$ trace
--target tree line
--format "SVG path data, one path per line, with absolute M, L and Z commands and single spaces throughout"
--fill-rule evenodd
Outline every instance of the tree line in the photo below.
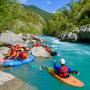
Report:
M 64 7 L 56 11 L 56 13 L 54 13 L 48 21 L 47 23 L 47 27 L 43 30 L 43 33 L 46 34 L 53 36 L 57 36 L 63 33 L 73 32 L 78 28 L 81 26 L 85 25 L 90 24 L 90 1 L 88 0 L 81 0 L 77 1 L 71 0 L 71 2 L 69 3 Z
M 24 33 L 42 34 L 54 36 L 58 37 L 60 34 L 64 33 L 73 32 L 78 28 L 83 25 L 85 25 L 90 24 L 90 1 L 88 0 L 81 0 L 77 1 L 71 0 L 71 2 L 69 3 L 64 7 L 60 9 L 59 9 L 54 13 L 53 14 L 45 12 L 37 8 L 32 6 L 32 8 L 28 7 L 17 2 L 17 0 L 0 0 L 0 32 L 4 32 L 6 30 L 11 30 L 17 33 L 23 32 Z
M 44 18 L 37 13 L 33 11 L 27 9 L 21 4 L 16 1 L 18 0 L 0 0 L 0 32 L 5 32 L 3 31 L 9 30 L 13 31 L 17 33 L 22 33 L 20 32 L 27 33 L 31 33 L 35 34 L 38 33 L 36 34 L 42 33 L 43 28 L 44 28 L 46 23 L 45 22 Z

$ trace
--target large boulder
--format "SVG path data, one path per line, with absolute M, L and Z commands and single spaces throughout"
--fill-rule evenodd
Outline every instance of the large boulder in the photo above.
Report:
M 77 42 L 78 38 L 78 35 L 75 33 L 69 32 L 71 33 L 61 34 L 59 38 L 61 41 L 66 41 L 73 42 Z
M 0 42 L 8 43 L 11 44 L 16 45 L 17 44 L 21 44 L 25 45 L 25 44 L 21 37 L 17 34 L 11 31 L 7 31 L 9 30 L 5 31 L 7 32 L 1 33 L 0 38 Z
M 90 25 L 84 25 L 86 26 L 81 26 L 79 29 L 75 30 L 73 31 L 75 32 L 70 32 L 62 34 L 58 37 L 61 41 L 74 42 L 81 42 L 85 43 L 83 42 L 88 43 L 89 42 L 90 44 Z
M 33 47 L 31 50 L 32 55 L 36 56 L 37 57 L 51 57 L 51 55 L 41 46 L 39 47 Z
M 84 40 L 86 39 L 89 39 L 90 41 L 90 25 L 88 25 L 80 27 L 80 30 L 78 34 L 79 34 L 80 39 L 83 39 L 81 40 L 85 39 Z
M 44 41 L 40 39 L 36 36 L 32 34 L 24 34 L 21 33 L 17 35 L 21 37 L 20 38 L 24 41 L 24 43 L 28 44 L 33 43 L 34 44 L 38 42 L 41 43 L 45 42 Z

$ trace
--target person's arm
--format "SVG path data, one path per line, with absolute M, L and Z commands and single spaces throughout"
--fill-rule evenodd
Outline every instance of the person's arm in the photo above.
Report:
M 56 65 L 56 61 L 55 60 L 53 64 L 54 68 L 54 69 L 59 70 L 60 70 L 60 67 Z
M 72 70 L 69 66 L 68 71 L 69 73 L 74 74 L 79 74 L 79 72 L 75 70 Z
M 68 71 L 69 73 L 73 73 L 73 71 L 69 66 Z

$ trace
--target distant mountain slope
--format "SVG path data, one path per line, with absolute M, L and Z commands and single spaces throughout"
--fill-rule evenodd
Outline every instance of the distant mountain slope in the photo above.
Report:
M 21 4 L 17 2 L 12 2 L 12 0 L 0 0 L 0 32 L 5 32 L 3 31 L 9 30 L 13 31 L 17 33 L 27 33 L 38 34 L 42 34 L 42 31 L 46 25 L 46 21 L 45 20 L 41 15 L 36 12 L 32 11 L 34 10 L 29 10 L 27 9 Z
M 45 20 L 47 20 L 51 15 L 52 14 L 39 8 L 33 5 L 23 5 L 26 9 L 37 13 L 41 15 L 43 17 L 44 17 Z

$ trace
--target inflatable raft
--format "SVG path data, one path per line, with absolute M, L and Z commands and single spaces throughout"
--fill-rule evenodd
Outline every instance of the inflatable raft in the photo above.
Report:
M 22 61 L 17 59 L 15 60 L 7 60 L 7 61 L 2 63 L 2 66 L 9 67 L 17 66 L 28 63 L 34 60 L 35 57 L 32 55 L 30 55 L 27 59 L 23 60 Z

